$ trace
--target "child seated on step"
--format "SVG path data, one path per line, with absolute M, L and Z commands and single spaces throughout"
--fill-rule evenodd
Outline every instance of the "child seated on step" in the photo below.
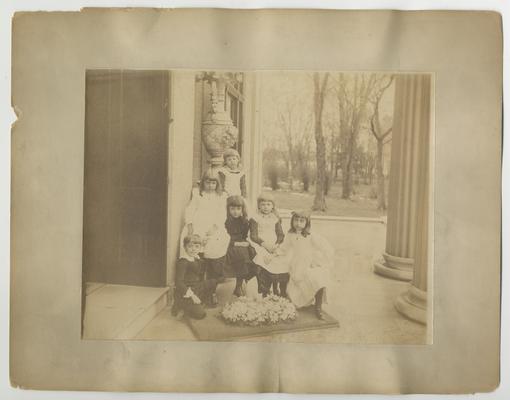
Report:
M 317 318 L 324 319 L 322 305 L 325 301 L 326 287 L 330 281 L 329 273 L 334 263 L 334 250 L 327 240 L 317 233 L 311 233 L 311 220 L 309 211 L 298 211 L 292 213 L 290 228 L 283 242 L 276 252 L 269 256 L 267 260 L 270 265 L 282 264 L 287 266 L 290 276 L 287 293 L 289 298 L 297 308 L 305 307 L 313 304 Z
M 269 262 L 273 258 L 269 257 L 276 252 L 279 246 L 283 241 L 285 236 L 282 229 L 281 221 L 276 210 L 274 198 L 269 194 L 261 194 L 257 199 L 257 210 L 250 220 L 250 238 L 256 253 L 253 262 L 259 266 L 258 279 L 258 290 L 263 296 L 267 296 L 272 288 L 275 295 L 286 297 L 287 295 L 286 289 L 289 278 L 288 269 L 288 265 L 277 260 L 274 262 Z
M 182 310 L 187 317 L 198 319 L 202 319 L 207 315 L 203 304 L 212 305 L 212 298 L 217 286 L 217 279 L 206 279 L 205 274 L 206 265 L 199 255 L 202 250 L 203 242 L 199 235 L 193 234 L 184 237 L 183 244 L 185 251 L 178 260 L 176 266 L 174 301 L 171 312 L 174 317 Z
M 257 272 L 257 268 L 252 260 L 255 255 L 255 251 L 248 241 L 248 237 L 250 226 L 247 216 L 245 201 L 242 197 L 237 195 L 228 197 L 227 202 L 227 218 L 225 223 L 225 227 L 230 237 L 230 243 L 227 251 L 226 262 L 232 269 L 236 278 L 236 285 L 233 294 L 238 297 L 246 295 L 245 289 L 245 285 Z

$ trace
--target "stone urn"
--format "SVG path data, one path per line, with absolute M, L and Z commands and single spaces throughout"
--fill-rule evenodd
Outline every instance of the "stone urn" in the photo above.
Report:
M 225 103 L 226 97 L 226 86 L 229 76 L 225 74 L 211 73 L 204 73 L 202 78 L 210 84 L 211 93 L 210 98 L 210 108 L 206 118 L 203 120 L 202 125 L 201 137 L 205 147 L 210 156 L 211 167 L 220 167 L 223 163 L 223 154 L 225 150 L 234 146 L 238 139 L 238 131 L 227 112 Z

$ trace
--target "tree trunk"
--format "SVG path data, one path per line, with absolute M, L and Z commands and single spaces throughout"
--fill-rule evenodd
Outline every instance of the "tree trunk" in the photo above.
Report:
M 352 160 L 353 156 L 354 140 L 355 135 L 352 131 L 349 134 L 347 149 L 347 153 L 345 157 L 345 161 L 344 166 L 342 173 L 342 199 L 349 199 L 351 195 L 352 189 Z
M 314 93 L 315 129 L 316 151 L 316 163 L 317 163 L 315 195 L 314 201 L 312 209 L 319 211 L 326 211 L 326 204 L 324 192 L 325 186 L 326 162 L 325 140 L 322 130 L 322 116 L 325 93 L 328 77 L 327 72 L 322 83 L 320 81 L 320 77 L 319 73 L 314 73 Z
M 374 161 L 372 157 L 371 157 L 369 161 L 368 170 L 368 175 L 369 185 L 372 185 L 373 181 L 373 175 L 374 165 Z
M 340 151 L 338 146 L 335 153 L 335 172 L 334 176 L 335 178 L 335 182 L 338 178 L 338 161 L 340 158 Z
M 292 161 L 290 158 L 287 164 L 289 188 L 292 192 L 293 186 L 293 172 Z
M 333 144 L 331 147 L 330 158 L 330 175 L 331 181 L 334 179 L 335 175 L 336 162 L 335 157 L 335 152 Z
M 313 210 L 324 211 L 326 210 L 326 205 L 324 192 L 325 192 L 326 169 L 325 154 L 325 144 L 322 135 L 316 135 L 317 142 L 316 145 L 317 151 L 317 165 L 316 190 L 314 202 L 313 206 Z
M 378 210 L 386 210 L 385 191 L 385 182 L 383 166 L 383 140 L 377 140 L 377 153 L 376 164 L 377 184 L 377 188 Z

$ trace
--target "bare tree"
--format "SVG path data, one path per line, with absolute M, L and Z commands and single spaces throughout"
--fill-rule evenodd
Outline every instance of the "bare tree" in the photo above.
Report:
M 297 103 L 288 98 L 283 108 L 278 114 L 278 123 L 284 135 L 285 142 L 287 151 L 285 156 L 288 172 L 288 179 L 291 190 L 293 186 L 293 179 L 298 166 L 300 171 L 307 166 L 303 165 L 304 153 L 307 157 L 309 153 L 308 149 L 310 140 L 311 114 L 303 115 L 303 111 L 297 108 Z
M 331 115 L 324 115 L 323 119 L 328 132 L 329 130 L 329 135 L 327 135 L 327 142 L 326 147 L 329 151 L 329 154 L 327 154 L 327 161 L 329 164 L 329 169 L 327 177 L 328 177 L 325 192 L 326 196 L 328 194 L 329 188 L 338 177 L 338 170 L 337 165 L 340 158 L 341 143 L 338 125 L 334 119 L 335 117 Z
M 308 135 L 303 135 L 295 148 L 296 162 L 296 169 L 298 173 L 303 184 L 303 190 L 307 192 L 309 188 L 310 180 L 310 170 L 309 161 L 311 157 L 311 135 L 307 134 Z M 309 128 L 307 127 L 307 133 Z
M 375 89 L 371 102 L 373 106 L 373 112 L 370 118 L 370 131 L 377 142 L 376 164 L 377 188 L 378 209 L 382 210 L 386 209 L 385 183 L 384 172 L 384 162 L 383 155 L 384 145 L 392 139 L 387 139 L 392 131 L 392 126 L 383 131 L 380 120 L 379 109 L 380 102 L 386 90 L 390 87 L 393 82 L 393 76 L 381 78 L 380 85 L 376 91 Z
M 316 162 L 317 166 L 316 171 L 316 190 L 313 207 L 311 208 L 314 210 L 325 211 L 327 207 L 324 194 L 326 173 L 326 158 L 325 139 L 323 134 L 322 119 L 324 104 L 329 73 L 326 73 L 322 79 L 320 73 L 316 72 L 314 74 L 314 108 L 315 126 L 314 126 L 316 146 Z
M 359 134 L 362 123 L 366 115 L 367 102 L 375 83 L 376 79 L 375 74 L 356 74 L 353 76 L 347 76 L 343 73 L 339 73 L 337 84 L 337 98 L 338 102 L 340 134 L 342 138 L 342 151 L 343 155 L 342 166 L 342 198 L 348 199 L 351 196 L 352 186 L 353 160 Z

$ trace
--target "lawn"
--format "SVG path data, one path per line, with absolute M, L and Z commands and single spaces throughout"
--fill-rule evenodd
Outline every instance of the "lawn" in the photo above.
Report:
M 323 215 L 354 217 L 360 217 L 377 218 L 386 215 L 386 211 L 377 210 L 377 199 L 371 198 L 370 194 L 372 189 L 371 185 L 360 184 L 354 186 L 354 193 L 350 199 L 341 199 L 342 190 L 341 181 L 333 182 L 333 184 L 326 198 L 327 211 L 323 212 L 314 212 L 314 214 Z M 308 192 L 292 190 L 294 191 L 280 189 L 273 191 L 267 187 L 263 187 L 263 192 L 271 193 L 274 197 L 276 202 L 277 208 L 294 210 L 307 209 L 311 209 L 315 194 L 315 186 L 311 186 Z

